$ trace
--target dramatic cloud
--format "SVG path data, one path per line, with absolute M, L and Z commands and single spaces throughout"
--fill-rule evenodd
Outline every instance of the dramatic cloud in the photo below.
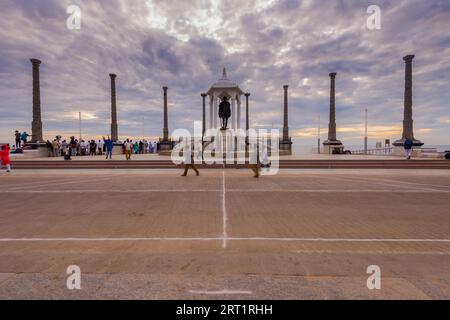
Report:
M 322 117 L 322 139 L 326 137 L 329 95 L 329 72 L 337 72 L 337 114 L 338 136 L 346 145 L 361 145 L 363 133 L 364 108 L 369 109 L 370 135 L 371 145 L 386 138 L 398 139 L 403 116 L 404 56 L 411 53 L 417 55 L 413 65 L 414 77 L 414 115 L 416 136 L 427 144 L 449 144 L 450 100 L 449 80 L 450 68 L 450 4 L 449 0 L 349 1 L 274 0 L 228 1 L 210 0 L 177 1 L 161 0 L 134 1 L 116 0 L 85 1 L 77 0 L 1 0 L 0 15 L 0 141 L 10 141 L 14 129 L 31 131 L 31 57 L 41 59 L 41 95 L 45 138 L 50 138 L 56 134 L 70 135 L 78 133 L 78 111 L 83 112 L 83 133 L 93 137 L 110 133 L 109 72 L 117 73 L 119 132 L 120 137 L 156 137 L 162 134 L 162 85 L 169 86 L 169 128 L 193 127 L 193 121 L 201 119 L 201 93 L 220 77 L 222 68 L 227 67 L 229 77 L 250 93 L 251 126 L 280 127 L 282 122 L 283 85 L 289 84 L 290 128 L 297 145 L 312 147 L 316 138 L 318 115 Z M 66 27 L 67 7 L 73 3 L 81 8 L 82 19 L 81 30 L 70 30 Z M 382 22 L 381 30 L 369 30 L 366 25 L 368 5 L 380 5 Z

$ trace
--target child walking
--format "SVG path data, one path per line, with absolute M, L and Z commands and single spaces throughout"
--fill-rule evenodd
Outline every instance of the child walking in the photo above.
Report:
M 9 144 L 5 144 L 1 146 L 0 157 L 1 158 L 2 166 L 6 166 L 6 172 L 11 172 L 11 163 L 9 155 L 10 151 L 10 147 Z

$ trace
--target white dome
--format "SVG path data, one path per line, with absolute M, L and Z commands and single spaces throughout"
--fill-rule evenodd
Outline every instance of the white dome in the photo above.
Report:
M 228 79 L 227 75 L 226 68 L 223 68 L 223 71 L 222 78 L 220 79 L 212 85 L 208 92 L 212 91 L 214 89 L 227 89 L 225 88 L 233 89 L 237 89 L 238 92 L 243 93 L 243 92 L 236 83 L 235 83 Z

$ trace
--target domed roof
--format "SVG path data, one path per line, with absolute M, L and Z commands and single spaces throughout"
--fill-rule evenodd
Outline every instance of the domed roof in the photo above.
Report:
M 208 91 L 209 92 L 210 92 L 214 89 L 236 89 L 239 91 L 237 92 L 243 93 L 243 92 L 236 83 L 235 83 L 228 79 L 226 68 L 223 68 L 223 71 L 222 78 L 215 82 Z

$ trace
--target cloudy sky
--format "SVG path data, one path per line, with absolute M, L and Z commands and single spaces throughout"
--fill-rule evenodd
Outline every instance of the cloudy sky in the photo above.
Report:
M 329 72 L 337 72 L 337 114 L 338 136 L 345 144 L 362 144 L 364 109 L 369 109 L 369 132 L 371 144 L 386 138 L 396 139 L 400 136 L 403 117 L 404 64 L 402 57 L 408 54 L 416 54 L 413 65 L 414 79 L 413 105 L 416 137 L 428 144 L 450 144 L 450 0 L 345 1 L 297 0 L 194 0 L 190 1 L 152 0 L 127 1 L 123 0 L 0 0 L 0 140 L 10 142 L 14 129 L 31 131 L 32 105 L 31 57 L 41 59 L 41 98 L 45 139 L 60 133 L 65 136 L 78 133 L 78 111 L 83 113 L 83 134 L 93 137 L 110 133 L 109 72 L 117 73 L 119 137 L 158 136 L 162 134 L 162 86 L 169 86 L 169 129 L 193 127 L 193 121 L 201 119 L 201 93 L 220 77 L 222 68 L 227 67 L 229 78 L 251 94 L 250 101 L 251 125 L 255 127 L 280 127 L 282 123 L 283 85 L 289 84 L 290 130 L 298 145 L 310 146 L 315 145 L 318 115 L 322 117 L 322 139 L 326 139 L 329 96 Z M 73 3 L 81 8 L 81 30 L 71 30 L 66 27 L 67 7 Z M 366 23 L 368 6 L 373 4 L 381 7 L 381 30 L 369 30 Z

